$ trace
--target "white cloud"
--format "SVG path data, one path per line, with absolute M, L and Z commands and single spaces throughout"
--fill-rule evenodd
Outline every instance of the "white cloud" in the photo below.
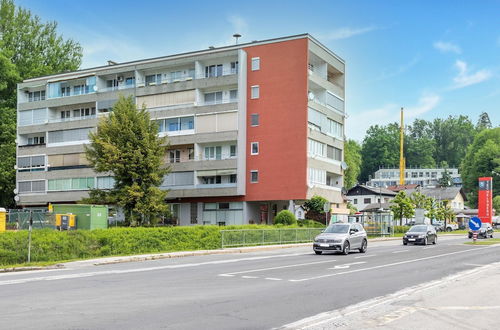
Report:
M 355 28 L 348 27 L 344 27 L 333 30 L 325 34 L 320 35 L 320 39 L 327 40 L 337 40 L 346 39 L 350 38 L 354 36 L 363 34 L 376 30 L 380 29 L 379 28 L 375 26 L 369 26 L 365 27 Z
M 492 72 L 485 69 L 477 71 L 474 73 L 469 73 L 468 66 L 467 68 L 467 63 L 463 61 L 457 60 L 455 63 L 455 67 L 459 70 L 458 74 L 454 77 L 453 82 L 454 80 L 454 86 L 452 86 L 452 89 L 456 89 L 479 83 L 487 80 L 492 77 Z
M 346 135 L 351 138 L 361 142 L 363 139 L 368 128 L 373 125 L 385 125 L 391 123 L 400 121 L 400 112 L 401 106 L 394 103 L 389 103 L 381 107 L 365 111 L 349 116 L 346 121 Z M 434 109 L 439 103 L 441 99 L 439 95 L 431 93 L 426 93 L 421 95 L 416 104 L 404 108 L 405 118 L 406 125 L 410 120 L 422 115 Z
M 450 52 L 458 54 L 461 54 L 462 51 L 460 47 L 457 45 L 450 42 L 436 41 L 433 45 L 436 49 L 444 53 Z

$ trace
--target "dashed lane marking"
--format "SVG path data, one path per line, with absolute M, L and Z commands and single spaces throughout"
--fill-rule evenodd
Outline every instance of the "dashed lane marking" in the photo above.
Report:
M 354 257 L 355 259 L 366 258 L 377 256 L 375 254 L 371 254 L 371 255 L 360 256 Z
M 220 274 L 218 276 L 222 276 L 235 275 L 249 273 L 260 272 L 270 270 L 282 269 L 296 267 L 327 263 L 335 262 L 337 260 L 327 260 L 325 261 L 312 262 L 308 263 L 296 264 L 281 266 L 272 267 L 256 269 L 247 270 L 243 271 Z
M 363 261 L 361 262 L 355 262 L 346 264 L 338 265 L 335 266 L 331 268 L 327 268 L 331 270 L 340 269 L 346 269 L 353 265 L 362 264 L 367 263 Z
M 407 250 L 401 250 L 397 251 L 393 251 L 392 253 L 394 254 L 397 253 L 401 253 L 409 251 Z

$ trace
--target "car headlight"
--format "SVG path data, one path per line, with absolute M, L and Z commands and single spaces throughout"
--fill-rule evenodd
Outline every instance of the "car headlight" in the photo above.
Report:
M 314 240 L 314 242 L 318 242 L 318 237 L 315 237 Z
M 422 234 L 417 237 L 421 238 L 424 238 L 425 236 L 426 235 Z
M 341 243 L 342 241 L 342 239 L 336 239 L 332 240 L 332 243 Z

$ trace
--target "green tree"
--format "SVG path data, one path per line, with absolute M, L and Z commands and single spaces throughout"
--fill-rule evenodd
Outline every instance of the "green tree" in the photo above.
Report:
M 169 172 L 169 168 L 162 168 L 163 160 L 168 146 L 165 138 L 159 138 L 157 124 L 151 120 L 148 112 L 145 108 L 137 109 L 133 97 L 126 97 L 121 96 L 109 116 L 102 119 L 98 126 L 97 131 L 89 134 L 91 143 L 86 149 L 86 155 L 91 165 L 97 173 L 113 172 L 115 182 L 115 188 L 109 191 L 91 191 L 89 199 L 114 202 L 123 207 L 131 225 L 141 225 L 169 211 L 165 202 L 167 192 L 159 189 L 165 175 Z
M 461 165 L 461 175 L 464 189 L 468 198 L 468 202 L 470 206 L 476 208 L 477 206 L 478 177 L 493 177 L 495 182 L 500 179 L 500 127 L 491 129 L 485 129 L 478 134 L 468 149 L 467 153 Z M 493 184 L 493 196 L 500 195 L 500 184 Z
M 361 156 L 361 146 L 354 140 L 348 140 L 344 145 L 344 159 L 348 167 L 344 174 L 344 187 L 349 189 L 357 184 L 359 175 L 361 170 L 361 165 L 362 161 Z
M 440 164 L 442 161 L 446 161 L 451 167 L 459 166 L 466 154 L 468 146 L 473 142 L 476 131 L 474 125 L 468 116 L 459 115 L 461 116 L 455 117 L 451 116 L 444 120 L 439 118 L 434 120 L 433 125 L 434 135 L 434 139 L 436 147 L 434 157 L 436 164 Z
M 16 110 L 17 98 L 16 83 L 32 77 L 78 69 L 81 62 L 82 52 L 81 46 L 73 40 L 65 40 L 56 33 L 57 24 L 53 22 L 43 23 L 40 18 L 29 11 L 15 6 L 14 1 L 10 0 L 0 0 L 0 205 L 6 207 L 14 207 L 15 170 L 14 170 L 16 150 L 15 146 L 16 130 Z
M 411 194 L 410 198 L 415 208 L 426 208 L 428 203 L 428 201 L 427 197 L 423 194 L 417 191 Z
M 425 216 L 431 220 L 432 221 L 438 219 L 438 204 L 435 199 L 436 198 L 431 197 L 427 197 L 425 205 L 426 212 Z
M 453 220 L 455 216 L 454 212 L 453 211 L 446 202 L 440 202 L 437 207 L 436 210 L 436 219 L 443 221 L 444 221 L 444 230 L 446 230 L 448 222 Z
M 445 167 L 445 170 L 442 175 L 438 182 L 441 187 L 448 187 L 452 186 L 453 183 L 452 178 L 450 173 Z
M 408 196 L 405 191 L 400 191 L 395 197 L 392 201 L 393 205 L 389 206 L 394 215 L 394 219 L 399 220 L 401 226 L 403 218 L 407 219 L 414 216 L 414 206 L 411 199 Z
M 399 127 L 397 123 L 393 123 L 385 126 L 374 125 L 369 128 L 363 141 L 361 153 L 363 162 L 361 167 L 360 182 L 366 182 L 372 174 L 381 167 L 399 167 Z
M 274 224 L 291 225 L 297 224 L 297 220 L 294 214 L 288 210 L 281 210 L 275 217 L 273 222 Z
M 497 217 L 499 214 L 500 216 L 500 196 L 495 196 L 493 199 L 493 208 L 495 209 Z
M 405 137 L 405 155 L 407 167 L 413 167 L 430 168 L 435 167 L 436 163 L 434 157 L 436 147 L 436 143 L 432 134 L 431 123 L 424 120 L 416 119 L 409 127 L 408 125 L 407 133 Z
M 482 112 L 479 117 L 478 121 L 476 125 L 476 129 L 479 131 L 483 130 L 484 129 L 490 129 L 492 128 L 492 124 L 488 114 L 486 112 Z
M 321 222 L 322 223 L 328 224 L 325 220 L 324 204 L 328 202 L 328 200 L 320 196 L 316 195 L 315 195 L 309 200 L 305 201 L 303 205 L 306 211 L 306 219 L 309 219 Z

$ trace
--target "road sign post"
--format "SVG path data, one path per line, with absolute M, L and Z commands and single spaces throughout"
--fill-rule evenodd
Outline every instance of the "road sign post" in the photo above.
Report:
M 479 217 L 471 217 L 469 221 L 469 229 L 473 231 L 472 236 L 474 244 L 475 243 L 477 239 L 478 233 L 478 231 L 481 227 L 482 223 Z

